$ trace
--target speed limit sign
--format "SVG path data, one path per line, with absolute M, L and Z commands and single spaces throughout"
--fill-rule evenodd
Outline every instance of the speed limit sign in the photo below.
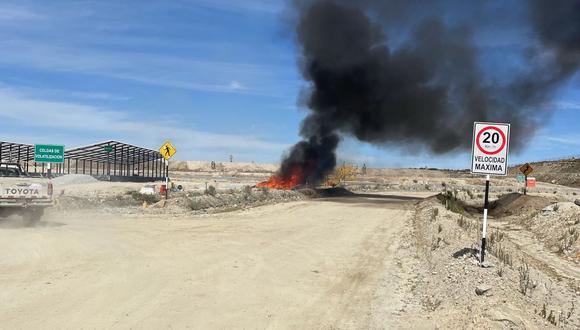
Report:
M 510 124 L 501 123 L 474 122 L 472 153 L 472 160 L 471 173 L 477 174 L 494 175 L 507 175 L 508 158 L 509 148 Z

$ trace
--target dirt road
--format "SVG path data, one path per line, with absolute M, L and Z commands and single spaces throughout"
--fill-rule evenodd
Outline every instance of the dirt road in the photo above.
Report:
M 52 214 L 42 226 L 34 228 L 0 227 L 0 324 L 6 328 L 244 328 L 389 328 L 397 325 L 394 316 L 403 299 L 399 286 L 405 279 L 397 259 L 397 250 L 408 225 L 414 199 L 391 196 L 367 196 L 365 197 L 319 200 L 273 205 L 232 213 L 198 217 L 149 218 L 80 213 Z

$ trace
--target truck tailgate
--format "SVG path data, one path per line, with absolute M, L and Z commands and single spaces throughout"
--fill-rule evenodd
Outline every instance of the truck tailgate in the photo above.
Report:
M 0 183 L 0 198 L 5 199 L 41 199 L 50 198 L 48 188 L 48 184 L 33 183 L 27 182 L 10 182 L 5 181 Z

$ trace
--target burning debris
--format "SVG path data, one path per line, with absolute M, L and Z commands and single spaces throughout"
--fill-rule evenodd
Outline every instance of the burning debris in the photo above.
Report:
M 490 28 L 489 19 L 495 19 L 499 6 L 510 6 L 504 2 L 489 1 L 483 4 L 453 0 L 437 0 L 425 2 L 399 1 L 294 0 L 294 6 L 297 12 L 296 39 L 301 49 L 300 66 L 304 78 L 310 85 L 303 92 L 301 102 L 311 111 L 302 124 L 300 133 L 304 140 L 295 144 L 283 158 L 279 172 L 268 181 L 259 185 L 287 188 L 304 183 L 318 184 L 336 167 L 336 150 L 342 135 L 352 136 L 361 141 L 383 146 L 396 142 L 437 154 L 446 153 L 468 148 L 473 121 L 511 122 L 513 146 L 517 151 L 523 140 L 523 134 L 530 136 L 550 113 L 543 105 L 558 87 L 576 73 L 580 65 L 580 1 L 564 0 L 555 5 L 549 0 L 536 0 L 514 4 L 527 7 L 529 15 L 524 20 L 536 37 L 526 41 L 519 60 L 526 69 L 515 68 L 499 78 L 485 70 L 485 54 L 474 38 L 477 32 Z M 512 19 L 504 19 L 503 24 L 511 24 Z
M 262 182 L 257 184 L 256 187 L 261 188 L 287 189 L 291 189 L 303 183 L 304 181 L 304 175 L 302 169 L 299 167 L 295 167 L 291 172 L 289 177 L 285 178 L 278 175 L 274 175 L 267 181 Z

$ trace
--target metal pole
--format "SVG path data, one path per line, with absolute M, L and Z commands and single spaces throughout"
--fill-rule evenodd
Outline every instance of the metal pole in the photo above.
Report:
M 147 157 L 147 176 L 150 177 L 152 176 L 151 171 L 151 162 L 150 155 L 148 152 Z
M 107 175 L 111 176 L 110 175 L 110 171 L 111 167 L 110 160 L 110 151 L 109 153 L 107 149 Z
M 51 163 L 47 163 L 47 173 L 48 179 L 51 179 Z
M 28 174 L 29 170 L 29 165 L 31 160 L 30 153 L 30 149 L 31 149 L 29 145 L 27 148 L 27 155 L 26 159 L 27 157 L 26 164 L 26 171 Z
M 485 256 L 486 240 L 487 229 L 488 215 L 489 197 L 490 175 L 486 175 L 486 186 L 484 203 L 483 218 L 483 223 L 482 236 L 480 256 L 480 263 L 483 264 Z
M 120 155 L 120 176 L 123 176 L 124 174 L 125 167 L 124 164 L 124 148 L 125 147 L 121 146 Z
M 527 194 L 528 180 L 527 182 L 528 177 L 529 176 L 525 175 L 524 190 L 524 195 L 528 195 Z
M 165 197 L 166 201 L 168 198 L 169 184 L 169 163 L 167 159 L 165 161 L 166 169 L 165 167 L 166 175 L 166 186 Z

